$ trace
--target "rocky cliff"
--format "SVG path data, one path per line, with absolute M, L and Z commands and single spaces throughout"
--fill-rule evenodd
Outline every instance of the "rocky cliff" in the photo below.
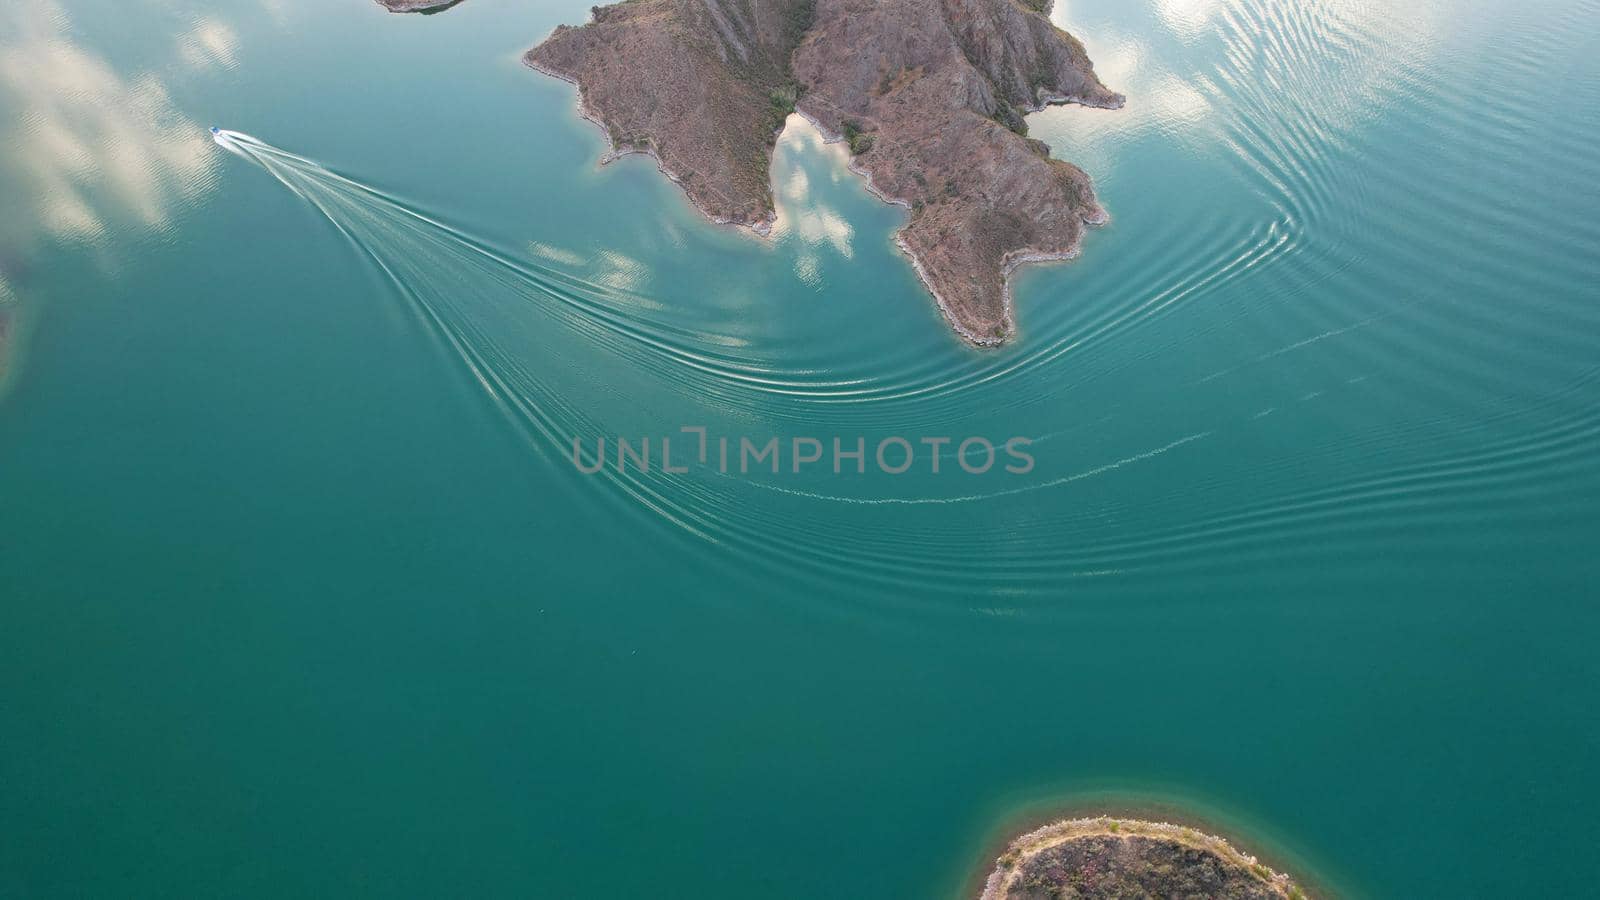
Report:
M 1105 221 L 1087 175 L 1026 136 L 1025 113 L 1061 101 L 1116 108 L 1123 100 L 1099 82 L 1079 41 L 1049 23 L 1047 0 L 633 0 L 596 9 L 589 25 L 560 28 L 525 57 L 531 66 L 578 83 L 583 111 L 609 133 L 613 153 L 649 152 L 708 217 L 765 231 L 776 214 L 768 180 L 772 146 L 786 116 L 797 109 L 831 136 L 848 141 L 856 167 L 879 195 L 912 210 L 898 238 L 950 322 L 963 337 L 974 344 L 999 344 L 1015 332 L 1006 277 L 1018 262 L 1072 256 L 1086 225 Z

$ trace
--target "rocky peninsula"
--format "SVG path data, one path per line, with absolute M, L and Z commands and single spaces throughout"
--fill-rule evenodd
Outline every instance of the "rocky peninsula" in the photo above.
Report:
M 1172 824 L 1104 818 L 1063 820 L 1021 836 L 1009 845 L 986 882 L 980 900 L 1053 900 L 1063 898 L 1205 898 L 1209 900 L 1305 900 L 1306 895 L 1295 883 L 1219 838 Z
M 1049 156 L 1049 147 L 1028 137 L 1024 114 L 1057 102 L 1116 108 L 1124 99 L 1100 83 L 1081 44 L 1047 19 L 1052 0 L 632 0 L 594 9 L 591 23 L 560 28 L 524 56 L 528 66 L 578 84 L 581 113 L 604 128 L 612 145 L 603 162 L 632 152 L 649 153 L 708 218 L 767 233 L 776 217 L 769 172 L 775 140 L 790 113 L 799 112 L 834 140 L 848 141 L 853 166 L 877 196 L 911 210 L 897 239 L 956 332 L 974 345 L 999 345 L 1015 333 L 1008 275 L 1018 263 L 1075 256 L 1085 227 L 1107 220 L 1084 171 Z

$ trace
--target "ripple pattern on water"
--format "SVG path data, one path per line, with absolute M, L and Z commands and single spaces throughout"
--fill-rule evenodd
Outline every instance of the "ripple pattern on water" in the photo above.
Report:
M 1585 39 L 1571 16 L 1551 23 L 1530 12 L 1458 28 L 1436 3 L 1393 7 L 1326 0 L 1215 2 L 1162 8 L 1193 71 L 1150 74 L 1155 84 L 1183 83 L 1188 99 L 1134 112 L 1126 131 L 1093 119 L 1084 158 L 1119 157 L 1104 196 L 1116 219 L 1073 266 L 1026 270 L 1018 290 L 1025 330 L 1016 346 L 989 354 L 871 331 L 841 336 L 850 353 L 738 325 L 728 305 L 680 303 L 649 276 L 650 262 L 617 250 L 577 252 L 537 239 L 522 254 L 499 248 L 398 197 L 240 133 L 221 140 L 315 206 L 379 269 L 415 316 L 574 491 L 602 485 L 618 511 L 822 586 L 872 594 L 884 614 L 971 614 L 978 594 L 984 609 L 1047 615 L 1080 583 L 1105 593 L 1146 590 L 1174 573 L 1214 574 L 1304 560 L 1373 559 L 1394 542 L 1449 542 L 1457 524 L 1491 517 L 1506 528 L 1573 509 L 1568 484 L 1594 485 L 1596 319 L 1592 292 L 1600 234 L 1591 217 L 1551 227 L 1545 211 L 1596 195 L 1600 172 L 1578 117 L 1527 102 L 1528 91 Z M 583 477 L 567 462 L 574 440 L 645 433 L 663 435 L 693 423 L 717 433 L 833 436 L 958 435 L 1017 428 L 1033 439 L 1038 470 L 1012 479 L 742 476 L 700 468 L 685 475 L 633 469 Z M 818 183 L 844 170 L 818 142 L 799 132 L 780 145 L 776 192 L 785 207 L 775 246 L 748 251 L 788 257 L 783 270 L 819 295 L 840 291 L 849 268 L 876 251 L 874 236 L 833 210 L 803 205 Z M 1217 182 L 1198 193 L 1162 184 L 1164 202 L 1139 205 L 1121 187 L 1149 144 L 1198 127 L 1213 135 Z M 1424 146 L 1383 140 L 1385 125 L 1401 114 L 1425 118 Z M 1466 63 L 1440 63 L 1490 30 L 1499 37 Z M 1134 85 L 1154 54 L 1144 46 L 1122 54 Z M 1597 92 L 1574 83 L 1569 100 L 1592 112 Z M 1082 123 L 1106 111 L 1074 110 L 1044 122 Z M 1203 205 L 1231 199 L 1225 215 Z

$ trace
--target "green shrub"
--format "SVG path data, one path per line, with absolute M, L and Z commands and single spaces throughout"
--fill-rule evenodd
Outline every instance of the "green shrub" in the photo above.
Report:
M 1025 137 L 1028 133 L 1028 127 L 1025 119 L 1020 112 L 1004 100 L 997 100 L 997 107 L 995 112 L 990 118 L 1017 134 Z
M 871 134 L 865 133 L 860 122 L 853 119 L 845 119 L 841 124 L 843 135 L 852 155 L 861 155 L 870 151 L 874 145 L 875 139 Z

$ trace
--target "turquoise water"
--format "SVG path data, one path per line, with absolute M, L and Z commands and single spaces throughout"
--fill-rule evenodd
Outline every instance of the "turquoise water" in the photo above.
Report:
M 773 174 L 782 220 L 770 244 L 704 223 L 643 157 L 596 169 L 601 134 L 575 116 L 573 88 L 522 68 L 517 54 L 587 3 L 473 0 L 438 17 L 393 17 L 362 1 L 123 2 L 22 0 L 0 12 L 0 305 L 7 371 L 0 415 L 0 895 L 958 896 L 1013 828 L 1060 810 L 1147 812 L 1206 823 L 1337 896 L 1584 896 L 1600 872 L 1586 824 L 1597 793 L 1596 539 L 1600 236 L 1600 75 L 1590 2 L 1368 4 L 1346 0 L 1079 0 L 1057 10 L 1129 105 L 1118 112 L 1060 107 L 1031 117 L 1032 132 L 1091 173 L 1111 218 L 1072 265 L 1026 268 L 1017 282 L 1018 342 L 993 353 L 959 345 L 891 241 L 903 211 L 878 203 L 799 119 L 783 136 Z M 947 449 L 942 473 L 768 473 L 575 471 L 569 442 L 679 435 L 683 425 L 749 438 L 1031 437 L 1033 472 L 966 475 Z M 204 133 L 210 123 L 241 132 L 228 151 Z

